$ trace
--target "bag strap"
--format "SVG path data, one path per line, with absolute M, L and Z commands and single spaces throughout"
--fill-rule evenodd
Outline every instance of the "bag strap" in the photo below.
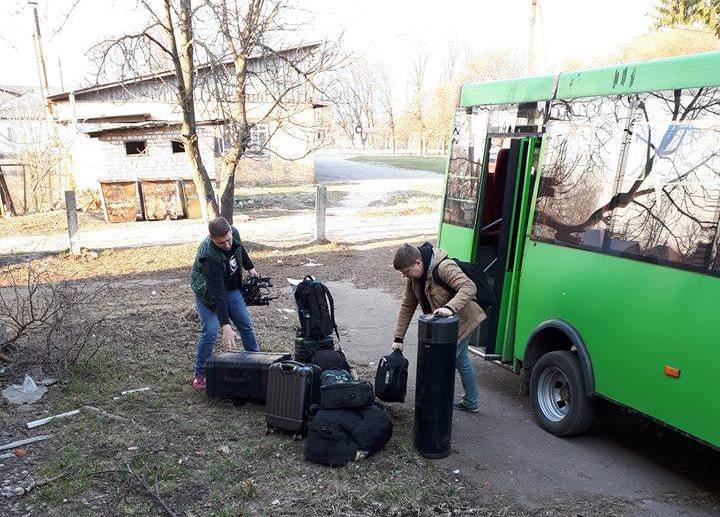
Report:
M 433 281 L 441 287 L 453 295 L 457 294 L 455 290 L 451 287 L 441 278 L 439 274 L 438 269 L 441 263 L 446 260 L 449 260 L 449 257 L 446 257 L 437 263 L 433 269 L 432 274 Z
M 334 302 L 333 298 L 328 289 L 324 284 L 321 284 L 324 292 L 328 300 L 330 309 L 330 313 L 331 321 L 337 337 L 340 342 L 340 338 L 337 326 L 335 320 L 335 315 Z

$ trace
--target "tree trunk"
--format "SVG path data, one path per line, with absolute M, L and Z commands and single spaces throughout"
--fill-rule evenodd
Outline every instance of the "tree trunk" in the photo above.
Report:
M 220 212 L 211 181 L 200 155 L 194 104 L 194 71 L 192 15 L 191 0 L 181 0 L 179 16 L 179 43 L 176 39 L 172 21 L 172 9 L 171 0 L 165 0 L 165 28 L 172 52 L 172 58 L 176 74 L 179 99 L 183 117 L 181 132 L 186 155 L 190 163 L 203 214 L 207 220 L 219 216 Z

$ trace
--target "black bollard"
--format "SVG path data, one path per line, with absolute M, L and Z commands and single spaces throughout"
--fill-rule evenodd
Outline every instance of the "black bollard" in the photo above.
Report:
M 458 331 L 458 318 L 454 316 L 443 318 L 439 318 L 423 315 L 418 320 L 418 336 L 414 441 L 415 447 L 422 456 L 432 459 L 444 458 L 450 454 L 453 410 L 456 350 Z

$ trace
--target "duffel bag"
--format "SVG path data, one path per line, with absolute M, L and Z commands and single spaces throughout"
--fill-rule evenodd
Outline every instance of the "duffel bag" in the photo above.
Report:
M 378 404 L 373 404 L 357 409 L 319 409 L 310 424 L 304 450 L 304 456 L 309 461 L 335 467 L 344 465 L 351 461 L 355 461 L 371 455 L 382 449 L 391 438 L 393 426 L 391 418 L 387 410 Z
M 350 367 L 344 354 L 341 350 L 318 350 L 314 352 L 309 362 L 320 367 L 321 372 L 327 370 L 336 368 L 345 370 L 349 372 L 350 371 Z

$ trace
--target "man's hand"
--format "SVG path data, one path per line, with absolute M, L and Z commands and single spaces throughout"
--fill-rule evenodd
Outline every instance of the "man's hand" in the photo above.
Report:
M 436 317 L 449 317 L 453 315 L 453 311 L 445 307 L 440 307 L 433 312 L 433 316 Z
M 391 347 L 393 351 L 397 349 L 399 349 L 402 353 L 403 349 L 403 343 L 393 342 Z
M 240 337 L 234 332 L 229 324 L 222 326 L 222 343 L 225 350 L 232 350 L 236 348 L 235 340 Z
M 252 277 L 259 277 L 259 275 L 255 268 L 251 268 L 253 269 L 248 270 L 248 274 Z

